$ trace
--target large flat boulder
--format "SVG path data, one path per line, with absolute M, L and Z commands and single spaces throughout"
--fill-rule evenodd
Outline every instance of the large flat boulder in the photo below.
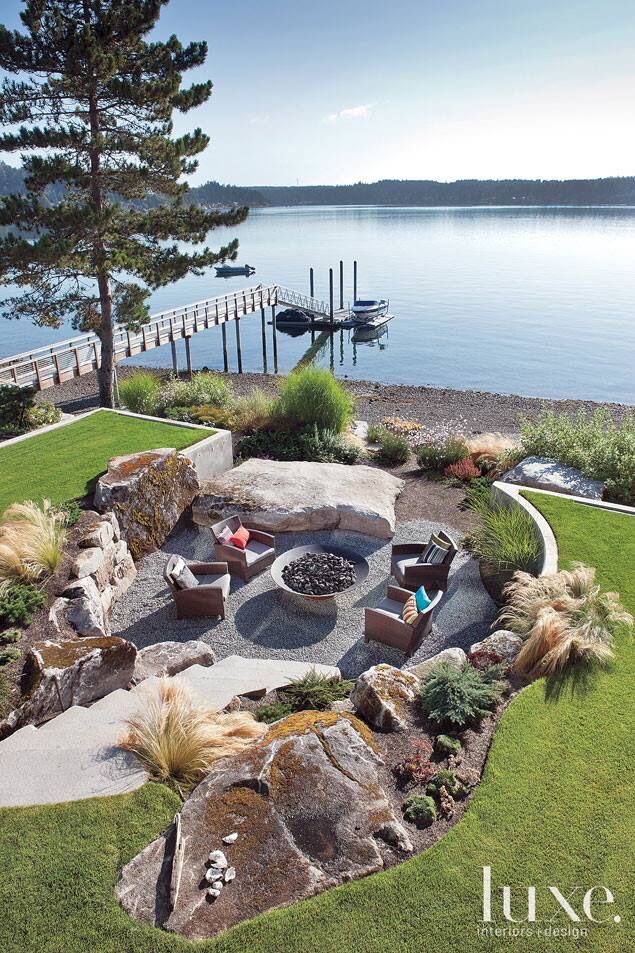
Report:
M 141 453 L 117 457 L 110 461 L 108 471 L 99 479 L 95 494 L 95 506 L 101 512 L 111 511 L 115 513 L 122 536 L 135 560 L 161 546 L 176 524 L 183 511 L 191 504 L 199 489 L 198 480 L 195 467 L 187 457 L 172 448 L 162 448 Z
M 404 485 L 403 481 L 381 470 L 366 466 L 304 462 L 285 462 L 260 459 L 251 459 L 206 484 L 193 506 L 194 521 L 201 525 L 207 526 L 237 512 L 247 526 L 271 532 L 334 530 L 348 530 L 382 538 L 391 538 L 395 528 L 395 501 Z
M 600 481 L 587 477 L 575 468 L 565 466 L 552 459 L 534 456 L 529 456 L 519 463 L 502 477 L 502 482 L 526 486 L 532 488 L 552 491 L 597 500 L 601 500 L 603 496 L 604 484 Z
M 134 682 L 138 683 L 149 677 L 172 676 L 177 674 L 194 665 L 206 667 L 212 666 L 216 660 L 215 654 L 207 643 L 197 640 L 189 640 L 185 642 L 169 641 L 159 642 L 139 650 L 137 654 L 134 672 Z
M 369 743 L 369 732 L 354 717 L 330 712 L 303 712 L 273 725 L 261 743 L 217 764 L 184 805 L 179 821 L 178 842 L 174 826 L 133 859 L 122 871 L 116 894 L 129 915 L 196 940 L 213 936 L 264 911 L 289 904 L 340 883 L 383 869 L 385 852 L 409 852 L 413 848 L 379 784 L 378 767 L 381 762 Z M 210 885 L 205 879 L 210 851 L 223 850 L 227 864 L 235 870 L 235 879 L 226 883 L 216 898 L 206 895 Z M 228 844 L 223 839 L 234 832 L 239 836 Z M 174 853 L 178 858 L 178 877 L 174 877 Z M 176 901 L 170 910 L 170 885 Z

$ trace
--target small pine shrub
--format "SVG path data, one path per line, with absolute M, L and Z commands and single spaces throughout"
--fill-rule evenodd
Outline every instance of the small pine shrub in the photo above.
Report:
M 20 387 L 8 384 L 0 384 L 0 432 L 9 435 L 16 435 L 29 431 L 28 414 L 33 409 L 36 390 L 30 387 Z
M 435 738 L 434 748 L 437 753 L 444 755 L 458 755 L 462 749 L 462 745 L 459 739 L 450 736 L 445 734 L 440 734 Z
M 502 694 L 503 686 L 498 682 L 489 680 L 467 663 L 460 670 L 447 663 L 440 663 L 428 675 L 419 687 L 420 701 L 423 713 L 435 723 L 451 725 L 458 729 L 477 723 L 494 708 Z
M 436 804 L 431 796 L 413 793 L 407 797 L 403 803 L 403 812 L 406 819 L 414 824 L 418 827 L 425 827 L 430 825 L 436 820 L 437 814 Z
M 0 645 L 6 645 L 16 643 L 20 640 L 21 636 L 21 632 L 17 629 L 9 629 L 3 632 L 0 632 Z
M 462 438 L 450 438 L 440 443 L 434 442 L 424 442 L 416 447 L 415 452 L 418 463 L 422 469 L 443 472 L 445 468 L 463 459 L 469 455 L 468 447 Z
M 371 442 L 379 444 L 378 459 L 385 464 L 392 466 L 396 466 L 401 465 L 407 462 L 410 456 L 410 447 L 406 438 L 393 433 L 385 427 L 373 428 L 373 438 Z M 369 428 L 369 439 L 371 433 Z
M 134 413 L 152 415 L 157 412 L 160 392 L 160 382 L 152 373 L 138 372 L 122 380 L 119 385 L 119 396 L 121 404 L 128 410 Z
M 420 784 L 424 784 L 433 777 L 437 769 L 429 760 L 432 753 L 432 745 L 426 741 L 421 739 L 413 742 L 411 750 L 407 756 L 393 766 L 392 771 L 399 786 L 404 789 Z
M 353 687 L 352 681 L 322 674 L 313 669 L 300 679 L 293 682 L 281 690 L 289 699 L 294 711 L 309 710 L 327 710 L 333 702 L 348 698 Z
M 443 472 L 446 477 L 456 479 L 462 482 L 467 482 L 481 477 L 481 471 L 478 466 L 474 463 L 470 457 L 466 457 L 445 467 Z
M 451 770 L 444 769 L 437 772 L 431 780 L 426 784 L 426 793 L 437 797 L 439 796 L 441 787 L 445 787 L 446 791 L 454 798 L 462 796 L 466 793 L 466 789 Z
M 76 500 L 70 500 L 56 506 L 55 511 L 61 514 L 64 526 L 69 527 L 75 525 L 81 516 L 82 510 Z
M 0 625 L 25 627 L 30 624 L 35 613 L 45 604 L 46 600 L 44 593 L 35 585 L 27 583 L 14 583 L 8 587 L 0 597 Z
M 316 426 L 320 430 L 325 430 L 340 434 L 349 426 L 352 420 L 354 403 L 352 398 L 329 370 L 315 367 L 307 367 L 290 374 L 282 383 L 277 411 L 280 418 L 292 427 Z
M 11 647 L 4 649 L 0 649 L 0 666 L 8 664 L 19 659 L 21 653 L 19 649 L 15 647 Z
M 277 721 L 290 715 L 295 711 L 291 704 L 282 702 L 274 702 L 276 703 L 265 704 L 260 706 L 255 710 L 254 714 L 257 721 L 267 723 L 272 723 Z

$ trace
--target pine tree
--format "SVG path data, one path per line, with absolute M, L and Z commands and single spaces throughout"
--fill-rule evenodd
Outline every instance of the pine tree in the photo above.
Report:
M 0 27 L 0 66 L 9 74 L 0 87 L 0 123 L 9 128 L 0 138 L 0 150 L 22 153 L 26 192 L 5 197 L 0 204 L 0 226 L 10 226 L 0 243 L 0 281 L 17 285 L 21 292 L 4 302 L 7 317 L 29 317 L 36 325 L 58 327 L 68 318 L 77 330 L 96 332 L 101 341 L 100 396 L 102 405 L 113 406 L 113 331 L 116 323 L 134 330 L 147 318 L 150 291 L 191 273 L 199 274 L 219 260 L 236 257 L 236 240 L 217 250 L 183 251 L 180 242 L 203 244 L 208 232 L 218 225 L 234 225 L 244 220 L 247 209 L 226 212 L 206 211 L 186 202 L 187 185 L 179 180 L 197 169 L 196 158 L 210 141 L 200 129 L 178 137 L 173 135 L 173 111 L 185 113 L 207 101 L 211 94 L 211 81 L 182 86 L 183 73 L 204 63 L 208 47 L 201 41 L 183 46 L 174 35 L 164 43 L 147 39 L 168 0 L 26 0 L 21 17 L 25 33 Z

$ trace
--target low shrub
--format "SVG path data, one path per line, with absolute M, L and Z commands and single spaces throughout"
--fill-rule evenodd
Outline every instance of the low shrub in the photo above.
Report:
M 358 460 L 360 453 L 359 448 L 334 432 L 320 430 L 314 426 L 300 431 L 270 430 L 258 430 L 253 434 L 242 438 L 237 445 L 237 454 L 243 458 L 256 457 L 287 461 L 333 462 L 352 464 Z
M 26 419 L 29 430 L 53 424 L 59 422 L 62 416 L 62 411 L 50 402 L 45 402 L 36 404 L 27 410 Z
M 348 698 L 353 687 L 352 681 L 322 674 L 313 669 L 306 674 L 306 675 L 280 690 L 289 698 L 294 711 L 309 710 L 327 710 L 333 702 Z
M 458 755 L 462 749 L 462 745 L 459 739 L 450 736 L 445 734 L 441 734 L 436 737 L 434 744 L 434 748 L 437 753 L 445 755 Z
M 572 569 L 537 578 L 526 573 L 517 573 L 505 590 L 507 602 L 499 617 L 500 624 L 521 636 L 525 641 L 514 663 L 514 669 L 521 674 L 534 677 L 562 672 L 577 664 L 592 665 L 605 665 L 613 655 L 612 646 L 615 635 L 621 627 L 633 628 L 634 619 L 622 606 L 616 593 L 602 592 L 595 580 L 596 570 L 578 563 Z
M 149 694 L 141 711 L 127 719 L 125 732 L 119 743 L 124 749 L 134 752 L 154 777 L 171 785 L 183 796 L 192 790 L 209 771 L 215 761 L 239 752 L 261 737 L 266 729 L 248 712 L 221 713 L 194 705 L 190 692 L 183 684 L 165 678 L 160 680 L 157 693 Z
M 34 615 L 47 602 L 44 594 L 37 586 L 27 583 L 13 583 L 0 594 L 0 625 L 25 627 L 30 624 Z
M 388 465 L 393 466 L 401 465 L 407 462 L 411 454 L 410 446 L 406 438 L 397 434 L 393 433 L 385 427 L 379 427 L 369 428 L 369 438 L 370 442 L 379 444 L 379 450 L 376 457 L 382 462 Z
M 231 409 L 211 404 L 202 404 L 188 407 L 166 406 L 162 411 L 162 416 L 168 419 L 189 423 L 204 425 L 208 425 L 230 429 L 232 421 L 232 413 Z
M 60 511 L 52 507 L 47 499 L 40 505 L 32 501 L 10 504 L 0 519 L 0 590 L 14 581 L 31 581 L 53 572 L 59 562 L 65 537 L 64 517 Z
M 61 515 L 65 527 L 70 527 L 76 524 L 81 516 L 82 510 L 79 504 L 74 499 L 60 504 L 55 507 L 55 511 Z
M 437 814 L 437 809 L 433 798 L 429 795 L 413 793 L 406 798 L 403 803 L 403 812 L 406 819 L 414 824 L 418 827 L 425 827 L 430 825 L 436 820 Z
M 478 466 L 474 463 L 470 457 L 467 457 L 445 467 L 443 472 L 446 477 L 458 480 L 462 482 L 467 482 L 481 477 L 481 471 Z
M 477 518 L 477 527 L 464 538 L 463 545 L 473 555 L 487 563 L 499 574 L 512 573 L 516 571 L 530 571 L 535 569 L 540 550 L 540 546 L 531 516 L 518 506 L 508 507 L 494 499 L 490 487 L 479 484 L 468 488 L 466 499 L 466 506 L 472 510 Z
M 426 784 L 426 793 L 437 797 L 439 796 L 441 787 L 445 787 L 446 791 L 455 798 L 465 795 L 466 789 L 462 783 L 457 778 L 453 771 L 444 769 L 438 771 L 430 781 Z
M 254 714 L 257 721 L 269 724 L 275 722 L 292 714 L 295 710 L 291 704 L 282 702 L 273 702 L 275 703 L 265 704 L 260 706 L 255 710 Z
M 167 382 L 161 390 L 160 403 L 161 407 L 200 407 L 205 404 L 230 409 L 233 403 L 233 393 L 230 381 L 220 375 L 207 372 L 201 372 L 194 375 L 192 380 L 182 380 L 175 378 Z
M 564 414 L 558 415 L 549 410 L 545 411 L 533 422 L 524 416 L 520 418 L 522 447 L 525 456 L 534 455 L 555 459 L 561 464 L 577 468 L 587 476 L 605 482 L 605 494 L 609 499 L 628 504 L 635 504 L 635 416 L 631 412 L 619 423 L 615 423 L 609 411 L 603 407 L 589 417 L 581 410 L 575 418 Z
M 498 652 L 482 649 L 468 654 L 468 663 L 487 677 L 496 679 L 504 676 L 508 668 L 507 664 L 503 658 Z
M 288 426 L 295 427 L 315 426 L 320 430 L 341 434 L 352 422 L 354 402 L 351 397 L 330 371 L 316 367 L 306 367 L 287 376 L 282 383 L 277 411 L 280 417 Z
M 120 403 L 128 410 L 134 413 L 149 415 L 153 415 L 157 413 L 161 388 L 160 382 L 155 375 L 143 372 L 138 372 L 120 381 L 119 386 L 119 395 Z
M 16 629 L 9 629 L 3 632 L 0 632 L 0 645 L 6 645 L 16 643 L 20 640 L 21 636 L 20 630 Z
M 8 664 L 19 659 L 21 654 L 20 649 L 13 647 L 2 649 L 0 649 L 0 666 Z
M 443 472 L 445 468 L 468 456 L 469 450 L 464 440 L 459 437 L 452 437 L 440 442 L 424 442 L 415 447 L 415 454 L 419 465 L 422 469 Z
M 412 743 L 411 750 L 404 758 L 393 766 L 392 771 L 399 786 L 405 789 L 417 785 L 426 783 L 435 773 L 437 769 L 429 760 L 433 749 L 431 743 L 420 738 Z
M 434 722 L 453 726 L 458 729 L 477 724 L 482 718 L 493 709 L 501 696 L 503 687 L 499 682 L 489 680 L 467 663 L 460 670 L 448 663 L 441 663 L 433 669 L 419 686 L 420 703 L 424 714 Z
M 6 384 L 0 384 L 0 432 L 9 435 L 15 435 L 29 431 L 28 414 L 34 408 L 36 389 L 29 387 L 22 387 Z

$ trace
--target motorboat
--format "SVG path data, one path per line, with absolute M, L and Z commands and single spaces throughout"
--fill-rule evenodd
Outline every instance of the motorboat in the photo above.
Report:
M 305 312 L 299 309 L 293 308 L 289 308 L 276 314 L 275 320 L 277 328 L 284 330 L 289 329 L 300 329 L 305 330 L 310 328 L 313 319 Z
M 353 321 L 357 324 L 366 324 L 372 319 L 386 314 L 390 303 L 384 299 L 357 299 L 351 307 L 351 316 Z
M 255 273 L 255 268 L 247 264 L 238 266 L 236 265 L 223 264 L 215 267 L 217 277 L 245 276 L 249 276 Z

